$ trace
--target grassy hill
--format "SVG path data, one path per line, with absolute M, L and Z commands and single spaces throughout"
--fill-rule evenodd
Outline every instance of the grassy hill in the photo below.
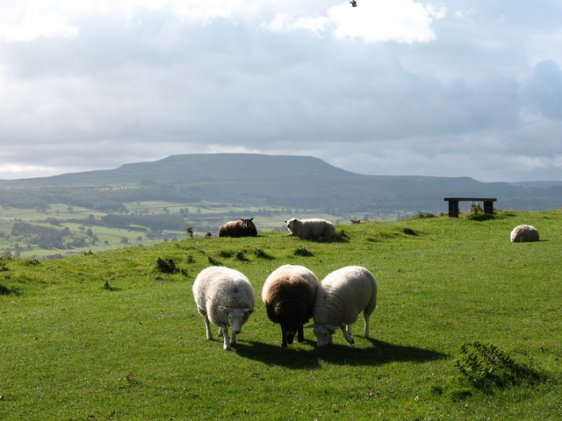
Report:
M 562 328 L 561 322 L 562 210 L 546 212 L 501 212 L 492 219 L 450 218 L 446 217 L 338 226 L 341 241 L 329 243 L 303 241 L 279 232 L 263 232 L 259 237 L 242 239 L 196 238 L 54 260 L 0 259 L 0 419 L 256 419 L 261 420 L 304 419 L 560 419 Z M 365 265 L 374 273 L 379 285 L 378 309 L 372 314 L 371 340 L 356 336 L 355 346 L 348 345 L 339 332 L 331 349 L 316 350 L 310 330 L 305 333 L 306 341 L 281 350 L 279 327 L 268 321 L 258 295 L 269 272 L 286 262 L 307 265 L 321 278 L 334 269 L 351 264 Z M 209 265 L 210 258 L 246 273 L 256 290 L 257 306 L 232 352 L 223 352 L 221 340 L 206 341 L 202 318 L 197 314 L 190 289 L 197 272 Z M 541 242 L 510 244 L 509 231 L 520 222 L 533 224 L 541 231 Z M 487 366 L 475 348 L 461 346 L 476 342 L 488 345 L 494 361 Z M 157 267 L 158 258 L 174 260 L 178 273 L 165 273 Z M 308 249 L 310 256 L 296 255 L 295 250 Z M 474 375 L 468 375 L 458 367 L 471 368 Z M 361 317 L 353 331 L 361 332 Z

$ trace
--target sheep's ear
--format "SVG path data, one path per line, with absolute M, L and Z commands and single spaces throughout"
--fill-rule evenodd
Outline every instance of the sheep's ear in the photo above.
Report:
M 252 218 L 248 219 L 249 222 L 252 222 L 254 218 L 253 216 Z
M 338 330 L 339 326 L 337 325 L 328 325 L 327 328 L 332 334 L 336 332 Z
M 248 308 L 242 310 L 247 314 L 250 314 L 254 312 L 254 309 Z

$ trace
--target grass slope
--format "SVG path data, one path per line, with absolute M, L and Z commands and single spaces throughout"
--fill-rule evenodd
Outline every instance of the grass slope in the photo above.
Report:
M 272 419 L 558 419 L 562 416 L 561 389 L 562 326 L 561 322 L 562 212 L 505 212 L 490 220 L 438 218 L 339 226 L 344 241 L 330 243 L 308 242 L 272 232 L 246 239 L 191 239 L 142 248 L 132 248 L 56 260 L 0 259 L 0 419 Z M 269 322 L 259 298 L 262 285 L 269 272 L 284 263 L 305 264 L 321 278 L 334 269 L 351 264 L 366 265 L 376 276 L 380 288 L 378 307 L 372 317 L 371 340 L 356 336 L 355 346 L 348 345 L 338 331 L 332 349 L 316 350 L 310 330 L 304 343 L 280 349 L 280 327 Z M 224 352 L 220 340 L 206 341 L 202 319 L 197 313 L 190 290 L 195 275 L 209 264 L 210 257 L 247 274 L 256 290 L 257 306 L 232 352 Z M 472 387 L 455 366 L 462 344 L 477 341 L 494 344 L 516 360 L 543 372 L 549 379 L 537 384 L 524 383 L 483 391 Z M 509 232 L 518 223 L 531 223 L 541 231 L 542 242 L 510 244 Z M 182 271 L 171 275 L 157 270 L 157 258 L 172 259 Z M 306 248 L 313 256 L 296 256 L 294 250 Z M 361 317 L 353 332 L 361 332 Z

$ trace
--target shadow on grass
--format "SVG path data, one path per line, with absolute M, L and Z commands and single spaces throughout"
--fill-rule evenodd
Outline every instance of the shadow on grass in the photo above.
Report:
M 396 345 L 373 339 L 367 339 L 373 346 L 368 348 L 361 348 L 348 345 L 333 345 L 323 349 L 304 350 L 287 348 L 283 349 L 279 346 L 257 342 L 240 343 L 236 345 L 236 351 L 240 356 L 273 365 L 278 365 L 293 369 L 309 369 L 320 368 L 320 361 L 342 365 L 369 365 L 374 366 L 394 362 L 425 362 L 448 358 L 447 354 L 412 346 Z M 314 346 L 316 342 L 305 340 L 307 344 Z
M 291 346 L 283 350 L 279 345 L 266 344 L 259 342 L 251 341 L 244 343 L 237 343 L 235 346 L 236 353 L 242 357 L 263 362 L 269 365 L 277 365 L 292 369 L 312 369 L 320 367 L 320 362 L 314 351 L 291 348 Z
M 397 345 L 373 339 L 366 339 L 373 345 L 372 348 L 359 348 L 349 345 L 333 345 L 325 349 L 318 349 L 316 352 L 319 359 L 334 364 L 367 365 L 380 365 L 393 362 L 422 362 L 431 361 L 448 358 L 448 355 L 439 352 L 407 345 Z

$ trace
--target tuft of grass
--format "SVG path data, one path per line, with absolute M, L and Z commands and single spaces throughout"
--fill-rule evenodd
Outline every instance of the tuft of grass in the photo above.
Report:
M 242 261 L 247 262 L 250 260 L 248 259 L 243 251 L 240 251 L 236 253 L 235 256 L 238 261 Z
M 222 266 L 223 264 L 222 262 L 216 259 L 211 256 L 208 256 L 208 260 L 209 264 L 216 266 Z
M 1 284 L 0 285 L 0 295 L 8 295 L 12 293 L 12 290 L 9 288 Z
M 517 362 L 501 349 L 495 345 L 476 342 L 462 344 L 461 353 L 455 364 L 462 376 L 468 380 L 475 388 L 485 392 L 490 393 L 496 388 L 504 388 L 522 383 L 535 384 L 545 381 L 546 377 L 541 373 L 530 367 Z
M 433 213 L 429 212 L 418 212 L 410 217 L 410 219 L 423 219 L 434 218 L 438 217 Z
M 179 272 L 180 271 L 175 262 L 174 259 L 170 258 L 164 258 L 158 257 L 157 260 L 156 264 L 157 270 L 163 273 L 170 274 L 174 274 Z
M 416 236 L 418 235 L 418 232 L 411 228 L 406 227 L 402 229 L 402 232 L 407 235 Z
M 221 250 L 219 254 L 221 258 L 231 258 L 234 254 L 234 252 L 229 250 Z
M 294 255 L 296 256 L 307 257 L 311 257 L 315 255 L 305 247 L 299 247 L 301 248 L 297 248 L 294 252 Z
M 273 259 L 273 256 L 272 256 L 261 249 L 255 249 L 253 252 L 256 257 L 262 259 Z

